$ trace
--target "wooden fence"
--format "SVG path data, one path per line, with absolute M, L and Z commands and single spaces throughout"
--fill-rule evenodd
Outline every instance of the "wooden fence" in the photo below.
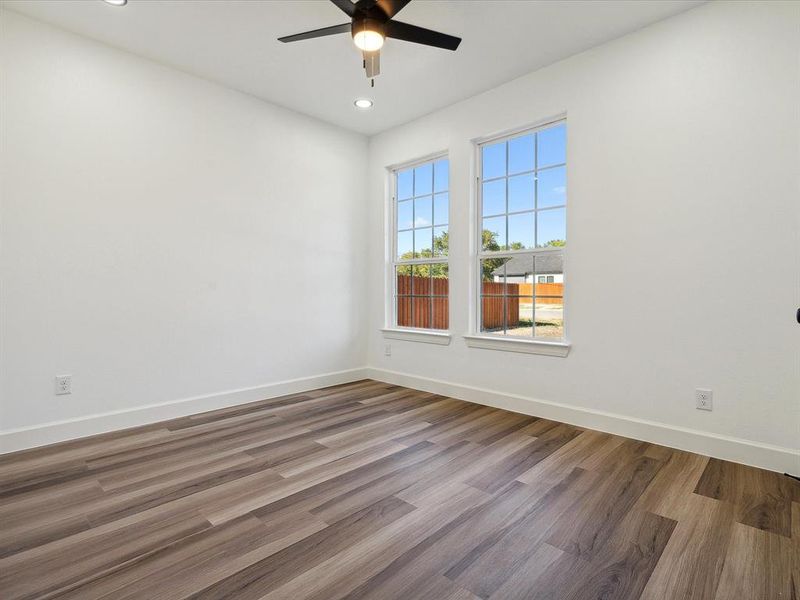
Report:
M 414 277 L 406 275 L 398 275 L 396 284 L 397 302 L 397 325 L 401 327 L 409 327 L 435 329 L 447 329 L 449 325 L 448 305 L 449 279 L 441 278 Z M 499 282 L 482 282 L 482 311 L 483 329 L 502 328 L 504 324 L 503 305 L 504 284 Z M 509 283 L 506 290 L 507 296 L 505 310 L 507 327 L 516 327 L 519 323 L 519 314 L 520 304 L 528 304 L 528 299 L 520 296 L 533 296 L 533 284 L 517 284 Z M 537 298 L 537 304 L 562 304 L 563 284 L 559 283 L 548 284 L 536 284 L 536 296 L 560 296 L 552 298 Z
M 449 292 L 449 279 L 442 277 L 435 277 L 433 278 L 404 275 L 398 275 L 396 293 L 399 295 L 409 295 L 422 296 L 429 295 L 448 296 Z
M 535 286 L 536 304 L 563 304 L 563 283 L 537 283 Z M 526 283 L 521 284 L 514 284 L 519 286 L 519 296 L 533 296 L 534 292 L 533 288 L 535 284 Z
M 481 312 L 482 316 L 482 329 L 502 328 L 504 324 L 504 300 L 502 296 L 505 292 L 510 295 L 506 299 L 505 309 L 506 315 L 506 325 L 513 328 L 519 324 L 519 306 L 520 300 L 518 296 L 520 284 L 504 284 L 500 282 L 491 282 L 483 281 L 482 286 Z

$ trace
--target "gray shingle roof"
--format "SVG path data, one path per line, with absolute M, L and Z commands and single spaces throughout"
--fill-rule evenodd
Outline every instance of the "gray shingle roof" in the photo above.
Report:
M 534 257 L 528 256 L 515 256 L 509 259 L 505 264 L 506 272 L 506 276 L 523 276 L 534 273 L 539 274 L 554 274 L 563 273 L 563 254 L 559 252 L 555 253 L 539 254 Z M 494 270 L 491 274 L 499 276 L 503 276 L 503 265 Z M 534 268 L 534 259 L 535 261 L 535 271 Z

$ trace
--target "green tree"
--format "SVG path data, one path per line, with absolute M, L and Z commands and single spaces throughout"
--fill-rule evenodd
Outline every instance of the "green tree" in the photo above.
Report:
M 400 258 L 406 260 L 417 258 L 431 258 L 446 257 L 449 252 L 449 232 L 444 232 L 440 235 L 433 238 L 433 250 L 427 249 L 414 253 L 410 251 L 403 254 Z M 420 277 L 448 277 L 448 266 L 444 264 L 400 265 L 397 269 L 398 275 L 414 275 Z M 493 281 L 492 272 L 504 264 L 506 258 L 483 259 L 481 266 L 482 270 L 482 280 L 487 281 Z M 497 233 L 484 229 L 482 233 L 482 250 L 487 251 L 498 251 L 502 250 L 497 241 Z M 525 249 L 524 243 L 514 241 L 508 248 L 512 250 Z M 563 241 L 555 240 L 548 245 L 564 245 Z
M 428 248 L 416 253 L 409 251 L 399 257 L 403 260 L 408 260 L 416 258 L 446 258 L 449 250 L 449 239 L 448 232 L 444 231 L 441 235 L 433 237 L 433 251 Z M 397 275 L 414 275 L 418 277 L 427 277 L 431 276 L 441 278 L 448 278 L 448 264 L 422 264 L 420 265 L 406 265 L 398 266 L 397 271 Z
M 505 258 L 494 258 L 492 259 L 483 259 L 481 263 L 482 281 L 493 281 L 493 271 L 502 266 L 507 259 Z M 497 234 L 493 231 L 484 229 L 482 232 L 482 247 L 483 251 L 498 251 L 502 250 L 497 241 Z M 516 242 L 512 244 L 512 249 L 522 249 L 522 244 Z

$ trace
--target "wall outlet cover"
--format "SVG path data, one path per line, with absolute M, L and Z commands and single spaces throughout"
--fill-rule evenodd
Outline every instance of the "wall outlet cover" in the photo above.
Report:
M 64 395 L 71 394 L 71 375 L 60 375 L 55 377 L 55 395 Z
M 712 411 L 713 407 L 713 392 L 709 389 L 705 389 L 699 388 L 695 390 L 696 408 L 700 410 Z

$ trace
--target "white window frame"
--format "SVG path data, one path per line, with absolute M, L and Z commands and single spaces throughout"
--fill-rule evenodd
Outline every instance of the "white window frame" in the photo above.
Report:
M 524 127 L 473 140 L 475 184 L 474 193 L 476 197 L 473 227 L 473 246 L 474 250 L 471 254 L 474 302 L 471 321 L 470 334 L 463 336 L 469 347 L 562 357 L 567 357 L 571 346 L 568 336 L 568 325 L 566 300 L 568 279 L 566 272 L 568 242 L 566 247 L 551 247 L 517 250 L 507 250 L 491 252 L 484 252 L 482 248 L 483 222 L 482 213 L 482 147 L 491 144 L 546 129 L 561 123 L 567 123 L 566 113 Z M 562 339 L 556 340 L 541 338 L 520 338 L 481 331 L 482 313 L 482 277 L 481 260 L 493 258 L 508 258 L 520 255 L 541 255 L 554 252 L 562 254 L 564 281 L 563 295 L 564 301 L 564 333 Z M 567 157 L 567 180 L 570 172 L 569 161 Z M 569 210 L 567 203 L 565 213 Z M 569 183 L 567 189 L 569 194 Z
M 398 208 L 397 173 L 427 164 L 432 164 L 443 159 L 448 159 L 448 182 L 450 182 L 450 165 L 448 151 L 442 151 L 415 160 L 394 165 L 387 168 L 388 175 L 387 214 L 387 236 L 386 303 L 386 326 L 381 330 L 385 338 L 445 345 L 450 344 L 450 319 L 448 315 L 448 330 L 408 327 L 402 327 L 397 324 L 397 308 L 396 267 L 405 265 L 444 264 L 450 269 L 450 247 L 446 256 L 417 259 L 398 260 L 397 249 L 397 214 Z M 452 211 L 451 183 L 448 183 L 448 236 L 450 232 L 450 223 Z M 450 309 L 450 292 L 448 288 L 448 313 Z

